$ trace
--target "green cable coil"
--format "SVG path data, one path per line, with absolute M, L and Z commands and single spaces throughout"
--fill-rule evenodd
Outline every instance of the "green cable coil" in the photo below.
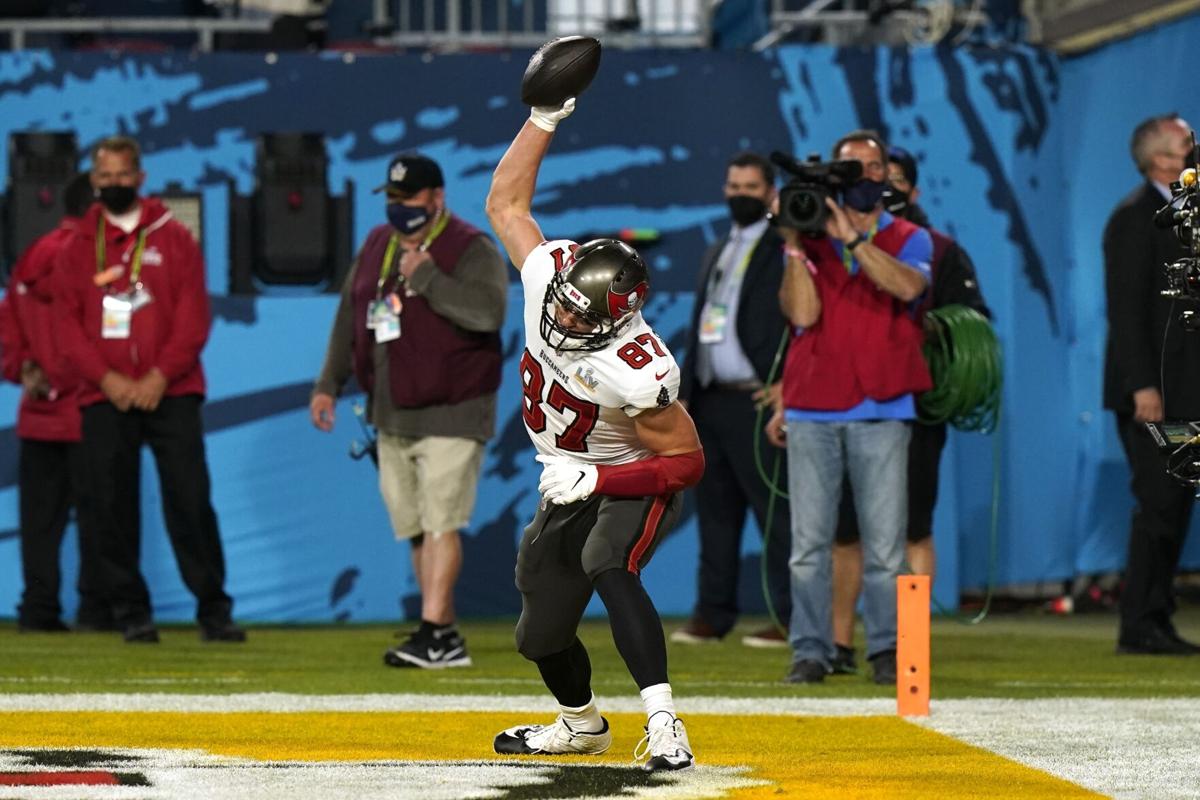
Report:
M 934 388 L 918 397 L 920 420 L 928 424 L 948 423 L 962 431 L 990 433 L 996 429 L 1000 411 L 1003 367 L 999 343 L 988 319 L 976 310 L 960 305 L 947 305 L 926 312 L 924 354 L 932 376 Z

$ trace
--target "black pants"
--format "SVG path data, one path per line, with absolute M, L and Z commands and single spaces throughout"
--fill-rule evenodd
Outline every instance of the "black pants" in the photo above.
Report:
M 695 491 L 700 539 L 700 560 L 696 614 L 723 636 L 734 626 L 739 613 L 738 590 L 741 555 L 741 538 L 748 508 L 752 510 L 761 531 L 767 531 L 770 495 L 756 468 L 752 441 L 758 436 L 767 475 L 771 476 L 776 458 L 780 460 L 779 487 L 787 488 L 786 452 L 768 443 L 761 429 L 756 429 L 757 413 L 750 392 L 698 388 L 693 396 L 689 410 L 695 421 L 705 456 L 705 472 Z M 790 573 L 788 564 L 791 547 L 790 514 L 787 498 L 776 498 L 765 547 L 768 592 L 777 617 L 786 624 L 791 615 Z
M 522 596 L 522 612 L 517 624 L 516 637 L 519 653 L 535 661 L 570 648 L 576 637 L 578 626 L 600 576 L 611 570 L 623 570 L 637 577 L 653 555 L 656 548 L 678 519 L 682 502 L 678 494 L 639 498 L 620 498 L 594 494 L 586 499 L 564 506 L 545 504 L 525 528 L 516 559 L 515 583 Z M 647 612 L 658 621 L 653 606 L 622 604 L 624 609 L 635 608 L 634 614 Z M 610 621 L 616 620 L 610 608 Z
M 225 566 L 216 517 L 210 501 L 210 480 L 206 462 L 199 396 L 164 398 L 155 412 L 130 411 L 123 413 L 106 401 L 83 409 L 84 441 L 89 477 L 95 492 L 97 513 L 103 533 L 101 549 L 105 579 L 118 625 L 127 628 L 151 621 L 149 593 L 140 571 L 140 469 L 142 444 L 149 444 L 158 470 L 166 526 L 183 581 L 197 599 L 197 620 L 204 626 L 218 626 L 229 621 L 233 602 L 224 591 Z
M 109 613 L 101 579 L 97 537 L 88 504 L 83 456 L 80 445 L 70 442 L 32 440 L 21 438 L 18 474 L 19 498 L 20 541 L 24 589 L 17 616 L 22 624 L 37 626 L 58 622 L 61 614 L 60 595 L 61 581 L 60 558 L 61 544 L 72 507 L 76 511 L 80 556 L 80 568 L 77 586 L 80 595 L 79 618 L 81 622 L 100 626 L 105 624 Z
M 1194 489 L 1175 480 L 1166 473 L 1164 460 L 1144 426 L 1126 415 L 1117 415 L 1117 427 L 1132 473 L 1131 483 L 1136 505 L 1133 512 L 1124 587 L 1120 600 L 1120 636 L 1134 638 L 1157 629 L 1170 628 L 1175 606 L 1172 585 L 1188 529 L 1195 495 Z

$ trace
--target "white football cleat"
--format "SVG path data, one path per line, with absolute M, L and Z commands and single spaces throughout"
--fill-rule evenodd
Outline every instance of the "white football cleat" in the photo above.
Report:
M 682 770 L 691 768 L 694 764 L 693 753 L 683 724 L 680 719 L 673 717 L 670 724 L 665 726 L 645 727 L 646 735 L 635 749 L 634 755 L 635 761 L 648 757 L 642 768 L 648 772 L 667 770 Z
M 608 750 L 612 742 L 608 721 L 602 718 L 603 726 L 599 732 L 572 731 L 560 714 L 552 725 L 525 725 L 513 727 L 499 733 L 494 739 L 494 751 L 501 754 L 540 754 L 545 755 L 578 754 L 598 755 Z

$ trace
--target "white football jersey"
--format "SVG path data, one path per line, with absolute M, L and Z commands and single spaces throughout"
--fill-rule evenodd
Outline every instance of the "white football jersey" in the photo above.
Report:
M 598 351 L 556 351 L 541 337 L 540 326 L 546 291 L 556 269 L 565 264 L 575 244 L 567 239 L 542 243 L 529 254 L 521 270 L 524 293 L 524 319 L 526 346 L 520 364 L 524 396 L 522 408 L 525 425 L 539 454 L 564 456 L 589 464 L 622 464 L 654 456 L 637 439 L 633 418 L 644 410 L 668 406 L 677 399 L 681 373 L 671 353 L 638 312 L 615 339 Z

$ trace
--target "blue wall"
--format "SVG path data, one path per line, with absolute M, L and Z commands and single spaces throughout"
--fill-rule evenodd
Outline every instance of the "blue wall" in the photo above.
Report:
M 1128 165 L 1122 147 L 1133 120 L 1162 108 L 1158 98 L 1110 123 L 1108 92 L 1089 95 L 1089 59 L 1064 65 L 1036 49 L 846 50 L 789 46 L 761 55 L 608 52 L 595 84 L 563 127 L 542 171 L 535 211 L 548 235 L 577 237 L 631 226 L 658 228 L 663 242 L 647 250 L 656 288 L 646 315 L 679 353 L 699 255 L 727 225 L 720 190 L 726 158 L 737 149 L 822 151 L 851 127 L 873 126 L 920 156 L 923 202 L 935 222 L 961 239 L 975 258 L 1006 354 L 1005 416 L 995 438 L 954 434 L 943 464 L 944 490 L 936 521 L 941 563 L 936 593 L 949 604 L 960 587 L 981 586 L 987 577 L 993 445 L 999 446 L 1001 491 L 999 583 L 1064 578 L 1092 565 L 1115 566 L 1107 542 L 1124 531 L 1125 491 L 1106 418 L 1096 410 L 1098 365 L 1080 365 L 1080 350 L 1099 351 L 1103 328 L 1080 322 L 1097 297 L 1079 289 L 1075 264 L 1088 263 L 1107 210 L 1130 181 L 1112 179 Z M 206 202 L 206 253 L 216 320 L 204 361 L 210 378 L 208 455 L 238 614 L 252 620 L 390 619 L 416 602 L 406 548 L 392 542 L 371 466 L 345 456 L 358 431 L 345 401 L 333 436 L 321 436 L 307 422 L 307 392 L 321 360 L 335 301 L 330 296 L 226 298 L 228 179 L 246 193 L 252 181 L 254 135 L 267 130 L 322 130 L 327 134 L 332 186 L 354 181 L 356 242 L 383 214 L 371 190 L 396 150 L 419 147 L 443 163 L 451 207 L 479 226 L 490 172 L 526 113 L 513 99 L 527 53 L 420 57 L 281 56 L 275 63 L 253 55 L 111 57 L 97 54 L 0 54 L 0 123 L 8 130 L 72 128 L 85 145 L 118 130 L 142 140 L 151 191 L 172 180 L 203 191 Z M 520 608 L 510 572 L 521 527 L 535 507 L 537 469 L 520 421 L 516 370 L 510 363 L 501 392 L 499 433 L 489 449 L 477 509 L 468 536 L 459 603 L 463 614 L 510 613 Z M 144 563 L 160 619 L 188 619 L 193 610 L 165 542 L 153 469 L 146 464 Z M 695 525 L 690 511 L 645 574 L 649 588 L 664 613 L 687 613 L 694 599 Z M 15 444 L 11 428 L 0 429 L 0 614 L 12 613 L 20 588 L 16 538 Z M 747 537 L 743 595 L 757 608 L 756 537 Z M 509 359 L 519 350 L 519 286 L 514 284 L 504 339 Z M 1079 181 L 1081 144 L 1107 167 Z M 18 392 L 0 388 L 0 420 L 13 420 Z M 1081 509 L 1084 489 L 1120 508 Z M 1097 64 L 1144 56 L 1113 49 L 1095 56 Z M 1090 115 L 1110 134 L 1074 125 Z

